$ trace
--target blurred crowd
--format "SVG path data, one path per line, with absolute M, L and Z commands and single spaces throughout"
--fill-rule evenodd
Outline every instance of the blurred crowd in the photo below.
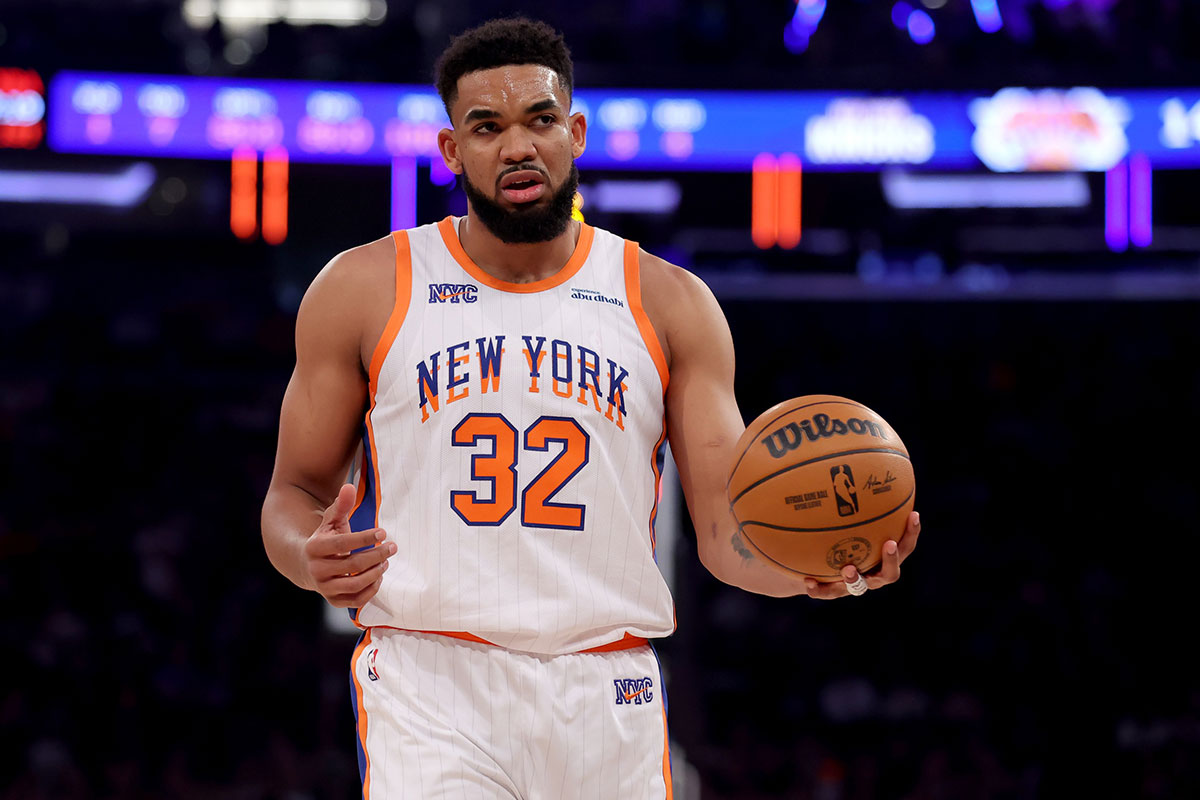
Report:
M 760 303 L 726 303 L 739 353 L 738 393 L 747 419 L 784 397 L 823 391 L 858 398 L 890 419 L 913 453 L 925 533 L 900 582 L 880 592 L 830 603 L 760 598 L 720 585 L 701 570 L 691 546 L 680 546 L 676 573 L 679 632 L 661 645 L 677 757 L 693 765 L 705 798 L 1021 798 L 1079 796 L 1174 798 L 1199 796 L 1200 690 L 1186 637 L 1195 494 L 1180 446 L 1195 439 L 1188 411 L 1200 404 L 1200 379 L 1189 365 L 1199 344 L 1192 303 Z M 261 549 L 257 516 L 272 464 L 279 401 L 291 367 L 295 295 L 280 290 L 277 250 L 212 241 L 163 242 L 92 233 L 49 256 L 40 237 L 14 237 L 0 278 L 2 489 L 0 512 L 0 634 L 9 679 L 0 691 L 0 799 L 345 798 L 356 796 L 357 770 L 347 671 L 353 637 L 326 630 L 319 598 L 294 588 L 272 570 Z

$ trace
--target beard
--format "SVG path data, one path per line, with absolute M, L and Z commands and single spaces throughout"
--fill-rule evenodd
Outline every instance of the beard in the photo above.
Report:
M 463 176 L 463 187 L 471 206 L 479 220 L 501 241 L 510 244 L 526 244 L 546 242 L 554 239 L 565 232 L 570 221 L 573 208 L 573 200 L 579 184 L 579 171 L 573 162 L 570 173 L 561 186 L 550 194 L 549 202 L 539 205 L 537 201 L 510 209 L 503 206 L 481 191 L 469 178 L 464 169 Z

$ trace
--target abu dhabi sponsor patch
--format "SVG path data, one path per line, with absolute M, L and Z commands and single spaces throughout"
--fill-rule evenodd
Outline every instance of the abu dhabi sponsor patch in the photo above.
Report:
M 621 299 L 606 296 L 597 291 L 589 289 L 582 289 L 571 287 L 571 298 L 576 299 L 613 305 L 620 307 L 624 307 L 624 303 Z

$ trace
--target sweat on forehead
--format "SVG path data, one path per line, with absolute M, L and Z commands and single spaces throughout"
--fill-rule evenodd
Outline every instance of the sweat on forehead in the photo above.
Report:
M 545 23 L 521 17 L 489 21 L 454 38 L 439 58 L 435 69 L 437 89 L 448 112 L 457 99 L 460 89 L 460 79 L 472 73 L 498 68 L 531 65 L 544 67 L 557 76 L 558 84 L 557 88 L 565 92 L 568 102 L 573 91 L 573 67 L 568 49 L 561 35 Z
M 517 65 L 489 69 L 469 73 L 460 78 L 455 99 L 451 102 L 455 113 L 476 116 L 479 109 L 494 111 L 505 110 L 532 113 L 569 104 L 570 100 L 555 73 L 547 68 L 535 65 Z

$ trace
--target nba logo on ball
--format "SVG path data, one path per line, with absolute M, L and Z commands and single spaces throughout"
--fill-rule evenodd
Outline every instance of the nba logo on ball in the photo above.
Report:
M 831 468 L 830 473 L 837 503 L 837 509 L 839 516 L 850 516 L 859 510 L 858 498 L 851 467 L 847 464 L 841 464 Z

